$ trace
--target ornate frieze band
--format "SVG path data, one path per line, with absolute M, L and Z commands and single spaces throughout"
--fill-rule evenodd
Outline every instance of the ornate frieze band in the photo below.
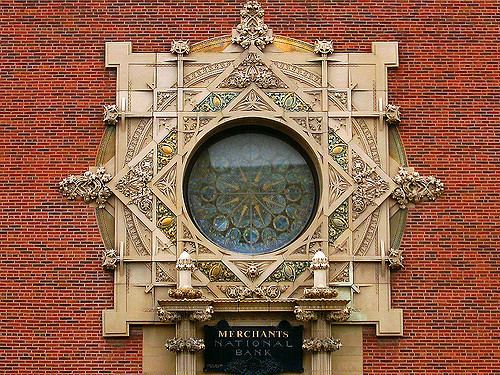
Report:
M 174 338 L 166 341 L 165 346 L 168 351 L 177 352 L 177 353 L 182 352 L 186 352 L 195 353 L 204 350 L 205 348 L 204 340 L 197 338 Z

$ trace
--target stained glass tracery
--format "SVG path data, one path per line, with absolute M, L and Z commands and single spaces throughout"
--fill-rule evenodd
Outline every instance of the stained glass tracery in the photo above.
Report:
M 242 253 L 253 254 L 265 253 L 279 249 L 291 243 L 305 228 L 311 219 L 316 201 L 316 182 L 311 167 L 300 152 L 288 142 L 277 135 L 263 132 L 232 132 L 200 150 L 195 157 L 187 180 L 187 201 L 192 218 L 202 233 L 214 243 L 226 249 Z

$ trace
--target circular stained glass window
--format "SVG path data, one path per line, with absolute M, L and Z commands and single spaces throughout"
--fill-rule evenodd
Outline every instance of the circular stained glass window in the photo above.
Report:
M 226 249 L 240 253 L 253 254 L 267 253 L 282 248 L 290 243 L 302 233 L 312 218 L 316 205 L 317 179 L 313 168 L 297 145 L 282 134 L 264 130 L 240 131 L 234 129 L 219 134 L 200 148 L 192 160 L 186 183 L 188 209 L 199 230 L 212 242 Z

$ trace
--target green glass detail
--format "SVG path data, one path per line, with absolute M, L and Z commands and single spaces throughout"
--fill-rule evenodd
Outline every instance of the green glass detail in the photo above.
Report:
M 333 158 L 341 167 L 344 171 L 348 172 L 348 156 L 347 158 L 348 150 L 348 146 L 334 131 L 330 130 L 328 136 L 328 149 L 329 153 Z
M 158 172 L 165 166 L 166 166 L 176 153 L 177 151 L 177 133 L 174 128 L 157 146 L 157 160 Z
M 222 110 L 227 107 L 230 102 L 239 94 L 235 92 L 222 92 L 216 93 L 212 92 L 206 97 L 198 104 L 194 107 L 193 112 L 217 112 Z
M 265 253 L 279 249 L 291 243 L 305 228 L 312 216 L 316 201 L 316 180 L 312 170 L 302 154 L 290 144 L 279 137 L 263 132 L 249 132 L 234 134 L 234 130 L 226 136 L 219 136 L 217 141 L 202 149 L 193 159 L 193 165 L 187 178 L 187 200 L 189 211 L 196 225 L 205 236 L 216 244 L 226 249 L 242 253 L 253 254 Z
M 219 261 L 211 261 L 207 262 L 196 262 L 196 266 L 202 273 L 208 277 L 210 281 L 215 282 L 215 281 L 220 282 L 235 282 L 239 281 L 235 274 L 223 263 Z
M 299 96 L 294 93 L 280 92 L 267 92 L 266 94 L 279 106 L 284 109 L 288 111 L 295 112 L 307 112 L 312 111 L 311 106 L 303 101 Z
M 284 261 L 266 280 L 266 282 L 294 282 L 298 276 L 308 269 L 311 263 L 307 261 Z
M 171 241 L 175 243 L 176 239 L 176 231 L 177 227 L 176 222 L 176 216 L 165 204 L 158 200 L 157 203 L 157 226 Z
M 329 220 L 328 232 L 329 234 L 329 242 L 332 243 L 349 227 L 349 203 L 347 199 L 330 215 Z

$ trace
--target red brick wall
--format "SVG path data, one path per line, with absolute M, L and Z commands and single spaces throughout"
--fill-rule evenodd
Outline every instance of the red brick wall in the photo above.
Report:
M 140 374 L 142 333 L 138 328 L 126 339 L 104 339 L 101 335 L 100 310 L 113 307 L 112 276 L 101 269 L 97 258 L 102 247 L 93 210 L 85 205 L 66 201 L 58 192 L 57 183 L 71 173 L 80 173 L 93 165 L 103 130 L 100 105 L 114 101 L 115 72 L 104 68 L 104 41 L 132 41 L 134 51 L 166 51 L 172 39 L 188 38 L 193 41 L 228 34 L 239 21 L 240 1 L 119 1 L 89 0 L 69 1 L 4 0 L 0 2 L 0 88 L 1 118 L 0 223 L 0 372 L 7 374 Z M 369 51 L 371 41 L 400 41 L 400 67 L 389 74 L 391 101 L 403 107 L 403 121 L 400 128 L 410 164 L 424 174 L 436 174 L 446 183 L 446 194 L 435 203 L 423 204 L 411 211 L 402 247 L 405 251 L 405 269 L 393 276 L 393 306 L 405 309 L 405 334 L 403 338 L 376 338 L 372 327 L 365 330 L 365 374 L 499 374 L 499 312 L 499 219 L 499 95 L 498 42 L 499 2 L 491 0 L 416 1 L 348 0 L 308 1 L 265 1 L 266 22 L 279 34 L 310 41 L 320 38 L 332 39 L 337 51 Z

